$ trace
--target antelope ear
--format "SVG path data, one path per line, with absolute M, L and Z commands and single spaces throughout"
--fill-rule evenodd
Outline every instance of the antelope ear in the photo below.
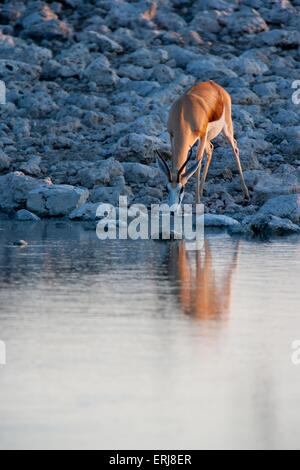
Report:
M 181 184 L 186 185 L 189 180 L 195 173 L 199 168 L 201 163 L 202 162 L 198 161 L 192 165 L 181 177 Z
M 163 175 L 167 178 L 168 182 L 171 182 L 171 173 L 168 165 L 161 155 L 157 151 L 158 158 L 156 159 L 156 163 L 158 168 Z

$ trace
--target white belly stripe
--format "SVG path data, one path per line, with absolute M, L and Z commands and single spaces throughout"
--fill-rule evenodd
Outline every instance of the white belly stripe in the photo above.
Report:
M 225 111 L 222 116 L 219 120 L 209 123 L 208 128 L 208 140 L 212 140 L 218 136 L 222 131 L 224 129 L 225 123 Z

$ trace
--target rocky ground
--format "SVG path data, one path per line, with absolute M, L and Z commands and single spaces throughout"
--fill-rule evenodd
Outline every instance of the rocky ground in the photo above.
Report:
M 155 149 L 169 155 L 169 143 L 166 125 L 169 108 L 176 98 L 196 82 L 212 79 L 226 87 L 233 97 L 235 129 L 240 148 L 247 183 L 251 193 L 251 202 L 244 206 L 238 176 L 231 150 L 222 139 L 217 140 L 214 158 L 207 182 L 203 201 L 208 213 L 229 216 L 241 223 L 232 230 L 267 231 L 278 234 L 300 232 L 300 146 L 300 127 L 299 123 L 300 95 L 292 83 L 300 78 L 300 0 L 159 0 L 155 1 L 93 0 L 65 0 L 50 2 L 26 0 L 5 0 L 0 6 L 0 78 L 7 86 L 7 104 L 0 105 L 0 212 L 20 220 L 35 219 L 39 217 L 67 217 L 87 220 L 95 218 L 95 208 L 99 202 L 117 203 L 119 195 L 128 195 L 129 202 L 158 203 L 164 198 L 164 183 L 155 165 Z M 186 203 L 193 202 L 195 180 L 188 188 Z M 230 224 L 224 216 L 219 223 Z

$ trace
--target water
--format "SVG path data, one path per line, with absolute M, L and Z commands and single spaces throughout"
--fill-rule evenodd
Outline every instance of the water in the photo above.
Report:
M 0 448 L 43 449 L 63 448 L 127 449 L 300 448 L 300 367 L 291 364 L 292 342 L 300 337 L 300 240 L 295 238 L 269 242 L 237 241 L 221 233 L 207 236 L 205 248 L 199 256 L 186 252 L 182 244 L 155 242 L 100 242 L 80 225 L 57 223 L 37 225 L 2 222 L 0 228 L 0 340 L 5 341 L 7 349 L 7 365 L 0 368 Z M 22 238 L 30 241 L 30 246 L 23 249 L 12 246 L 12 242 Z

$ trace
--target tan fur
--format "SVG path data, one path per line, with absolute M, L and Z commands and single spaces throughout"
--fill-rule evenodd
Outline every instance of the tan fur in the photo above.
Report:
M 213 253 L 210 247 L 209 241 L 206 240 L 204 249 L 196 253 L 194 257 L 189 257 L 189 252 L 186 251 L 184 241 L 177 245 L 172 245 L 168 267 L 171 278 L 176 280 L 179 287 L 177 293 L 179 304 L 183 313 L 197 318 L 203 320 L 227 319 L 230 313 L 233 276 L 238 266 L 240 253 L 240 242 L 237 243 L 235 252 L 232 259 L 222 277 L 216 276 L 213 260 Z
M 176 177 L 178 170 L 186 160 L 190 149 L 199 138 L 201 142 L 198 151 L 197 158 L 202 162 L 205 150 L 211 149 L 211 141 L 222 132 L 228 140 L 232 146 L 238 167 L 245 197 L 249 198 L 249 194 L 244 179 L 239 156 L 239 151 L 234 136 L 231 107 L 231 98 L 224 88 L 213 82 L 209 81 L 194 86 L 175 102 L 171 109 L 168 122 L 168 131 L 170 135 L 172 154 L 172 170 L 173 180 L 176 181 Z M 208 161 L 200 183 L 200 176 L 201 166 L 198 173 L 197 203 L 202 195 L 205 180 L 212 157 L 208 151 Z M 181 181 L 184 186 L 186 181 Z

